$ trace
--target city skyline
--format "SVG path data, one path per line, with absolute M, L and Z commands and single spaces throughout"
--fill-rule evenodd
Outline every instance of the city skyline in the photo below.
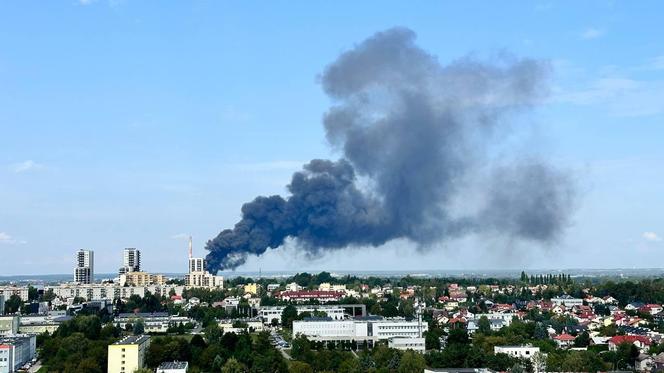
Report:
M 507 4 L 490 12 L 479 3 L 457 4 L 426 3 L 427 13 L 404 6 L 369 3 L 347 6 L 246 4 L 232 9 L 220 3 L 170 4 L 156 16 L 145 3 L 101 1 L 22 5 L 0 3 L 0 121 L 4 140 L 0 153 L 0 248 L 7 266 L 2 274 L 71 273 L 73 255 L 80 247 L 95 251 L 95 273 L 117 273 L 119 249 L 135 247 L 143 253 L 141 267 L 160 273 L 184 272 L 190 234 L 194 239 L 194 257 L 203 257 L 205 243 L 238 221 L 241 205 L 259 195 L 283 194 L 293 172 L 312 158 L 338 159 L 342 152 L 328 147 L 321 121 L 332 103 L 321 88 L 320 75 L 338 56 L 377 32 L 401 25 L 417 33 L 417 44 L 445 65 L 470 55 L 487 62 L 504 55 L 548 61 L 551 68 L 548 99 L 515 122 L 502 149 L 492 149 L 498 159 L 505 150 L 524 149 L 526 154 L 543 156 L 571 171 L 580 191 L 570 225 L 560 240 L 548 247 L 475 237 L 446 241 L 423 250 L 402 239 L 377 248 L 347 249 L 312 258 L 292 248 L 292 242 L 259 258 L 251 257 L 239 271 L 273 270 L 362 269 L 578 268 L 655 267 L 664 262 L 662 173 L 664 126 L 664 52 L 658 39 L 660 3 L 650 2 L 654 10 L 645 14 L 636 5 L 597 1 L 564 8 L 560 3 Z

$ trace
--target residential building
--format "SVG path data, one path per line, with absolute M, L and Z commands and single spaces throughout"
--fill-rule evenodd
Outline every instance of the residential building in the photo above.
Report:
M 267 291 L 269 292 L 273 292 L 275 290 L 279 289 L 280 285 L 277 283 L 273 283 L 275 284 L 268 284 L 267 287 Z
M 122 267 L 120 267 L 119 271 L 119 275 L 131 272 L 141 272 L 141 253 L 139 249 L 133 248 L 125 248 L 123 252 L 123 263 Z
M 145 367 L 145 357 L 150 344 L 150 336 L 144 335 L 139 336 L 129 336 L 108 346 L 108 373 L 131 373 L 138 369 Z
M 206 269 L 206 262 L 204 258 L 197 258 L 193 257 L 192 240 L 190 236 L 189 243 L 189 247 L 188 272 L 185 276 L 185 283 L 187 287 L 221 288 L 223 288 L 224 283 L 223 276 L 217 276 L 209 273 Z
M 243 286 L 244 293 L 252 294 L 253 295 L 257 295 L 260 288 L 260 285 L 256 283 L 250 283 Z
M 167 331 L 170 326 L 176 326 L 180 324 L 194 323 L 194 320 L 184 316 L 171 315 L 166 312 L 157 312 L 153 313 L 120 313 L 114 320 L 115 324 L 119 324 L 120 328 L 125 329 L 128 324 L 132 325 L 138 322 L 142 322 L 144 326 L 144 331 L 147 333 L 163 333 Z
M 137 286 L 130 286 L 124 287 L 117 284 L 102 284 L 80 285 L 63 284 L 54 286 L 46 286 L 45 291 L 52 290 L 55 295 L 58 299 L 72 299 L 75 297 L 80 297 L 87 301 L 92 300 L 104 300 L 127 299 L 133 295 L 137 295 L 141 298 L 148 292 L 158 296 L 170 296 L 171 292 L 181 296 L 185 286 L 175 285 L 159 285 Z
M 16 336 L 0 338 L 0 373 L 11 373 L 16 371 L 35 357 L 36 351 L 36 335 L 18 335 Z
M 0 316 L 4 315 L 5 311 L 4 309 L 5 303 L 5 298 L 3 294 L 0 294 Z
M 29 299 L 29 286 L 21 286 L 21 287 L 13 285 L 7 286 L 0 286 L 0 295 L 3 295 L 6 302 L 13 295 L 17 295 L 23 302 L 27 302 Z
M 120 275 L 120 286 L 136 286 L 159 285 L 166 285 L 166 276 L 159 274 L 152 274 L 144 272 L 129 272 Z
M 608 344 L 609 351 L 616 351 L 621 344 L 629 343 L 634 345 L 640 350 L 644 351 L 652 345 L 652 341 L 649 337 L 636 335 L 616 335 L 609 339 Z
M 94 282 L 94 252 L 91 250 L 87 250 L 79 249 L 76 254 L 76 266 L 74 270 L 74 282 L 80 284 L 90 284 Z
M 159 365 L 155 373 L 186 373 L 188 370 L 188 362 L 173 361 L 175 362 L 164 362 Z
M 219 276 L 213 275 L 208 272 L 191 272 L 185 275 L 185 283 L 187 287 L 193 287 L 216 288 L 223 288 L 224 284 L 223 276 Z
M 494 353 L 496 354 L 501 353 L 506 354 L 512 357 L 530 360 L 535 354 L 540 352 L 540 348 L 529 345 L 524 345 L 520 346 L 494 346 Z
M 554 305 L 570 307 L 579 306 L 583 305 L 583 299 L 579 298 L 575 298 L 566 294 L 559 297 L 553 298 L 552 297 L 551 301 Z
M 206 262 L 204 258 L 195 258 L 191 257 L 193 258 L 189 258 L 189 273 L 196 272 L 205 272 L 206 270 Z

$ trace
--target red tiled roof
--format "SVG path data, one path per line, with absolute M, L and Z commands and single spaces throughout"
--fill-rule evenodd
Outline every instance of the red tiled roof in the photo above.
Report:
M 646 345 L 650 345 L 652 343 L 651 342 L 650 338 L 643 336 L 628 335 L 625 335 L 621 336 L 615 336 L 610 339 L 609 342 L 610 343 L 617 345 L 624 343 L 634 343 L 638 341 Z
M 571 341 L 575 340 L 575 337 L 571 335 L 564 333 L 554 337 L 553 339 L 560 341 Z

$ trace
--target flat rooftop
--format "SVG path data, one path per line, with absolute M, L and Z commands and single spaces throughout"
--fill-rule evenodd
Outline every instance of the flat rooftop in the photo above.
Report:
M 186 369 L 188 366 L 188 362 L 172 361 L 174 362 L 162 362 L 158 367 L 158 369 Z
M 141 344 L 143 343 L 151 337 L 147 335 L 141 335 L 139 336 L 128 336 L 112 344 L 115 345 L 126 345 Z

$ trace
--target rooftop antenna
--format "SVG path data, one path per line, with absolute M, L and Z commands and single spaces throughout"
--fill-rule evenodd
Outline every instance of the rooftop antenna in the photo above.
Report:
M 192 241 L 192 237 L 190 234 L 189 239 L 188 249 L 188 253 L 190 260 L 193 256 L 193 248 Z

